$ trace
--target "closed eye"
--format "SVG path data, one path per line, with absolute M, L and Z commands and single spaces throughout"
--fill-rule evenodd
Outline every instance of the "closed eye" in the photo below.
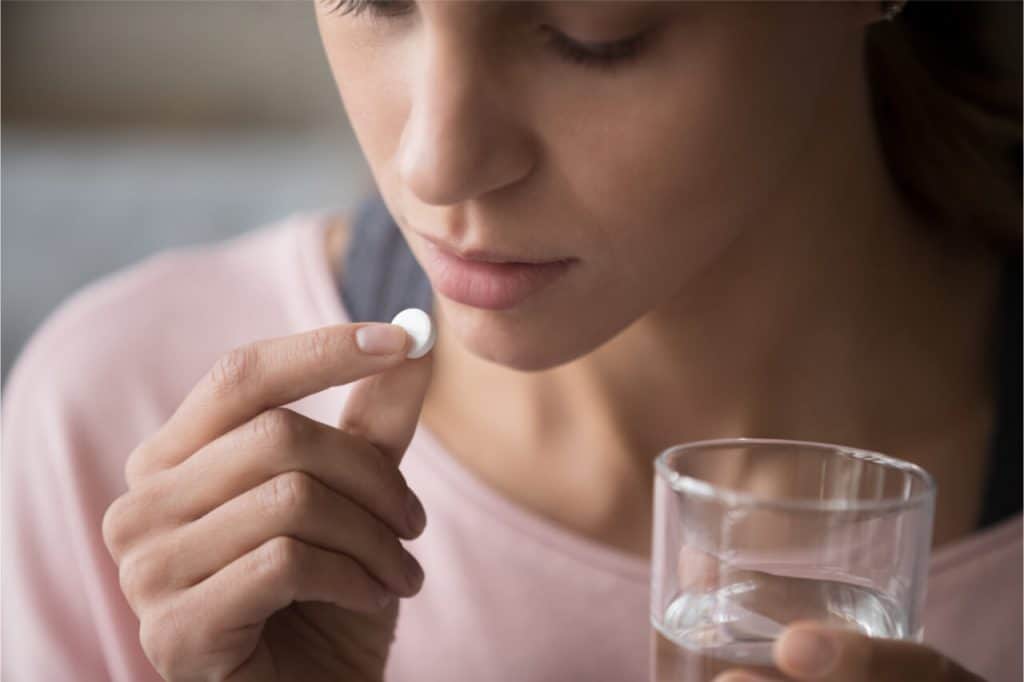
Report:
M 551 27 L 541 26 L 548 38 L 548 45 L 564 58 L 574 63 L 601 68 L 610 68 L 638 55 L 647 32 L 644 32 L 618 41 L 601 43 L 585 43 L 573 40 L 564 34 Z
M 323 0 L 325 6 L 329 6 L 327 12 L 331 14 L 337 12 L 341 15 L 357 16 L 368 10 L 374 15 L 383 16 L 394 16 L 408 12 L 414 3 L 410 1 L 394 0 Z
M 544 34 L 547 46 L 562 58 L 574 64 L 601 69 L 610 69 L 638 55 L 647 34 L 646 31 L 621 40 L 599 43 L 591 43 L 574 40 L 552 26 L 542 25 L 540 29 Z M 382 18 L 397 17 L 409 13 L 416 3 L 410 0 L 322 0 L 327 5 L 332 5 L 327 12 L 356 17 L 366 12 L 373 16 Z

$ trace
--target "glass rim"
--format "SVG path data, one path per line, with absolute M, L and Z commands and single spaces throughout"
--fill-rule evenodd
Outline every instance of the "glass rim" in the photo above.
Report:
M 888 455 L 865 449 L 822 442 L 781 439 L 733 437 L 680 443 L 662 450 L 654 460 L 656 475 L 663 479 L 674 491 L 709 499 L 718 499 L 731 506 L 743 506 L 775 509 L 831 512 L 842 511 L 882 511 L 912 508 L 935 498 L 936 486 L 933 476 L 920 466 Z M 770 498 L 726 487 L 698 478 L 682 474 L 670 468 L 666 460 L 675 453 L 726 446 L 744 447 L 753 445 L 794 446 L 844 455 L 900 470 L 918 478 L 923 485 L 923 489 L 906 498 L 890 498 L 877 500 L 820 500 L 809 498 Z

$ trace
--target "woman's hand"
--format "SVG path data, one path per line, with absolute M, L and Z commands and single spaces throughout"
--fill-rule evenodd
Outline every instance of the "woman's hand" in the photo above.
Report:
M 104 541 L 118 566 L 122 590 L 140 620 L 140 643 L 153 666 L 166 680 L 292 681 L 342 680 L 348 682 L 381 680 L 398 614 L 397 596 L 408 597 L 420 590 L 423 570 L 397 539 L 418 537 L 426 521 L 423 510 L 397 467 L 414 432 L 431 373 L 431 357 L 407 361 L 408 337 L 399 326 L 345 324 L 244 346 L 224 355 L 190 393 L 162 428 L 133 451 L 124 468 L 129 490 L 110 505 L 103 519 Z M 363 379 L 352 387 L 337 429 L 280 406 L 327 388 Z M 364 353 L 357 343 L 357 332 L 367 327 L 392 335 L 390 352 Z
M 713 682 L 775 682 L 780 679 L 812 682 L 982 682 L 980 678 L 934 650 L 918 644 L 898 640 L 873 638 L 848 630 L 827 627 L 811 622 L 802 622 L 788 627 L 774 644 L 773 653 L 775 665 L 788 677 L 780 678 L 768 678 L 739 671 L 730 671 L 717 676 Z

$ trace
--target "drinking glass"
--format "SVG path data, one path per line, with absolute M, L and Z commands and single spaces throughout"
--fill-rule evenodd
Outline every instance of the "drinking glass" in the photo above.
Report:
M 885 455 L 844 446 L 800 441 L 738 438 L 677 445 L 662 452 L 655 461 L 651 607 L 651 668 L 653 681 L 705 682 L 726 669 L 740 668 L 769 676 L 781 676 L 772 663 L 771 644 L 789 623 L 806 619 L 853 629 L 869 636 L 920 641 L 936 488 L 930 475 L 918 466 Z

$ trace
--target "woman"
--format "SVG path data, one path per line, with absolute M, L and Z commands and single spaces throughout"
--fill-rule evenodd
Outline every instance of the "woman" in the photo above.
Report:
M 975 6 L 913 5 L 889 23 L 877 3 L 373 3 L 326 0 L 315 7 L 326 56 L 381 195 L 348 226 L 332 215 L 299 214 L 222 245 L 165 253 L 77 295 L 38 332 L 14 370 L 5 403 L 8 564 L 7 670 L 19 679 L 322 680 L 641 680 L 647 677 L 647 603 L 652 457 L 674 442 L 741 435 L 839 442 L 898 455 L 930 470 L 939 485 L 925 642 L 892 644 L 807 624 L 789 630 L 775 647 L 776 662 L 792 680 L 1009 680 L 1020 671 L 1021 500 L 1019 416 L 1019 320 L 1004 322 L 1020 284 L 1019 82 L 974 62 Z M 407 361 L 405 333 L 380 321 L 409 304 L 432 308 L 439 342 L 427 357 Z M 736 669 L 721 680 L 751 679 Z

